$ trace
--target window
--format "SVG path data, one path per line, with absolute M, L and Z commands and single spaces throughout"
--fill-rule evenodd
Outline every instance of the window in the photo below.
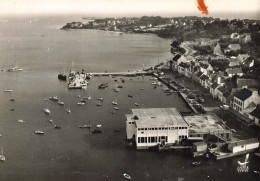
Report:
M 157 128 L 154 129 L 157 130 Z
M 138 128 L 139 131 L 142 129 Z
M 140 137 L 138 137 L 138 143 L 142 142 L 141 141 Z
M 160 130 L 161 130 L 161 128 L 157 128 Z
M 155 137 L 151 137 L 151 143 L 154 143 L 155 141 Z
M 148 143 L 152 142 L 151 141 L 151 137 L 148 137 Z
M 147 137 L 144 138 L 144 143 L 147 143 Z
M 143 143 L 144 143 L 144 137 L 140 137 L 140 142 Z

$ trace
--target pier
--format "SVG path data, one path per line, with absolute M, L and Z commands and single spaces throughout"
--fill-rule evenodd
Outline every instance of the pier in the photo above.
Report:
M 95 76 L 137 76 L 148 75 L 152 75 L 152 73 L 147 71 L 134 71 L 132 72 L 102 72 L 96 73 L 92 72 L 94 73 L 89 73 L 90 75 Z

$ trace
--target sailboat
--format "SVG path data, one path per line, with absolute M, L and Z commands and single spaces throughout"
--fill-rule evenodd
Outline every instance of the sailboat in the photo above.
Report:
M 16 54 L 15 56 L 15 66 L 13 67 L 8 68 L 7 71 L 8 72 L 16 72 L 24 70 L 23 69 L 18 67 L 16 64 L 17 64 L 16 61 Z
M 3 162 L 5 161 L 5 157 L 3 153 L 3 146 L 1 146 L 1 150 L 0 161 L 4 161 Z

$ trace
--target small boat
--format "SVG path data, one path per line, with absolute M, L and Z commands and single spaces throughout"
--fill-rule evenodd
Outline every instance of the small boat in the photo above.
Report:
M 101 101 L 99 99 L 99 102 L 95 105 L 97 106 L 101 106 Z
M 49 121 L 52 125 L 53 121 L 53 120 L 49 120 Z
M 80 125 L 79 128 L 90 128 L 86 125 Z
M 257 156 L 260 156 L 260 153 L 253 153 Z
M 92 134 L 101 133 L 103 132 L 99 129 L 93 129 L 92 132 Z
M 122 85 L 118 85 L 118 88 L 123 88 L 123 86 Z
M 112 102 L 113 105 L 117 105 L 117 101 L 116 99 L 113 101 Z
M 24 70 L 22 68 L 18 68 L 16 65 L 15 67 L 9 68 L 8 67 L 7 72 L 16 72 Z
M 0 161 L 6 162 L 5 161 L 5 157 L 3 153 L 3 146 L 1 146 L 1 150 Z
M 106 89 L 104 88 L 108 87 L 108 83 L 103 83 L 99 85 L 98 88 L 99 89 Z
M 14 111 L 14 108 L 11 108 L 10 111 Z
M 19 123 L 24 123 L 24 120 L 18 120 Z
M 130 180 L 131 178 L 131 176 L 125 173 L 123 175 L 125 178 Z
M 119 108 L 118 107 L 114 107 L 115 110 L 119 110 Z
M 134 97 L 130 94 L 128 94 L 128 97 L 132 98 Z
M 80 102 L 76 104 L 82 106 L 86 104 L 84 102 Z
M 96 125 L 97 128 L 100 128 L 101 126 L 101 124 Z
M 10 101 L 14 102 L 14 98 L 11 98 Z
M 67 113 L 70 114 L 71 112 L 71 110 L 69 109 L 67 109 Z
M 44 111 L 46 114 L 50 114 L 50 110 L 46 108 L 45 107 Z
M 64 102 L 60 101 L 58 101 L 59 106 L 60 105 L 64 105 Z
M 13 92 L 13 89 L 5 89 L 4 92 Z
M 82 97 L 80 96 L 82 95 L 78 95 L 78 98 Z
M 79 102 L 85 103 L 87 102 L 83 99 Z
M 97 97 L 97 100 L 102 101 L 103 101 L 103 98 L 101 97 Z
M 201 164 L 201 162 L 192 162 L 193 167 L 194 166 L 197 166 Z
M 135 103 L 136 106 L 140 106 L 140 104 L 139 103 Z
M 60 129 L 61 127 L 57 125 L 54 125 L 55 130 L 56 129 Z
M 140 88 L 140 90 L 144 90 L 144 88 Z
M 43 135 L 44 133 L 44 132 L 39 130 L 35 130 L 34 133 L 36 134 Z
M 58 97 L 56 96 L 52 96 L 54 97 L 50 97 L 49 99 L 54 101 L 58 101 Z
M 48 99 L 44 99 L 44 101 L 48 101 Z
M 253 173 L 258 174 L 260 174 L 260 172 L 256 170 L 254 170 Z

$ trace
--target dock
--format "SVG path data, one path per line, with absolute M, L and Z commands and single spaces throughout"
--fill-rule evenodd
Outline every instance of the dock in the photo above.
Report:
M 153 73 L 146 71 L 135 71 L 131 72 L 102 72 L 94 73 L 96 72 L 89 73 L 90 75 L 95 76 L 139 76 L 146 75 L 150 75 Z

